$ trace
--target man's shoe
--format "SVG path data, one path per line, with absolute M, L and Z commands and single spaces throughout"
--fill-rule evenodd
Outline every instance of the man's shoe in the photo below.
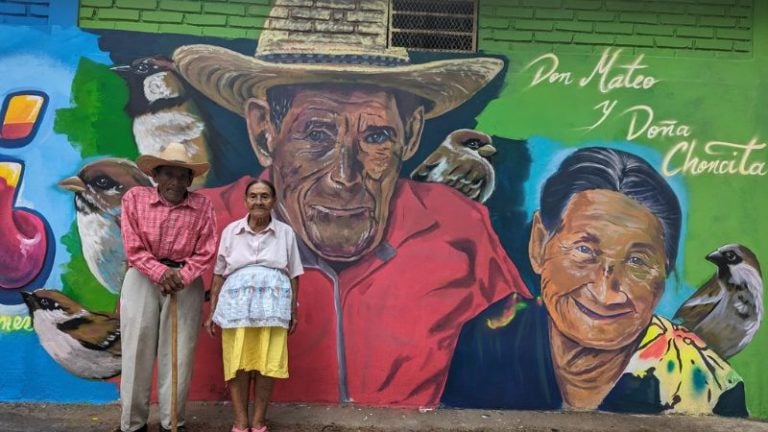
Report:
M 186 432 L 186 429 L 184 425 L 181 425 L 177 427 L 177 432 Z M 161 432 L 171 432 L 171 430 L 169 427 L 168 429 L 164 428 L 161 424 L 160 428 Z

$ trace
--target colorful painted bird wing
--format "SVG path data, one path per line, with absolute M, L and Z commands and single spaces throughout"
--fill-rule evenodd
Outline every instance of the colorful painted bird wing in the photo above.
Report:
M 110 315 L 93 313 L 87 316 L 72 319 L 57 325 L 60 331 L 64 331 L 77 340 L 85 347 L 91 349 L 108 351 L 115 355 L 120 355 L 121 349 L 121 344 L 119 319 Z
M 684 326 L 689 328 L 693 328 L 711 313 L 715 308 L 723 299 L 723 291 L 716 274 L 711 279 L 696 291 L 677 311 L 673 319 L 679 319 Z

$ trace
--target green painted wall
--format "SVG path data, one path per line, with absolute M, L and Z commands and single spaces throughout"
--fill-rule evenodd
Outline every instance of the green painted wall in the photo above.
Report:
M 487 107 L 479 119 L 478 129 L 497 135 L 517 137 L 544 136 L 570 146 L 603 141 L 630 140 L 670 158 L 670 178 L 681 180 L 687 189 L 687 229 L 683 251 L 707 251 L 729 242 L 748 244 L 759 257 L 768 257 L 768 198 L 765 165 L 768 161 L 768 108 L 768 1 L 714 0 L 705 5 L 689 2 L 552 1 L 548 10 L 534 0 L 515 7 L 510 1 L 481 1 L 479 48 L 486 53 L 508 56 L 510 64 L 501 96 Z M 730 362 L 746 381 L 748 406 L 753 416 L 768 417 L 768 382 L 764 370 L 768 333 L 763 327 L 750 345 Z M 724 174 L 696 173 L 694 169 L 677 170 L 685 164 L 685 152 L 674 150 L 681 142 L 696 143 L 690 157 L 708 161 L 721 161 L 738 172 Z M 685 283 L 695 287 L 707 280 L 713 269 L 700 252 L 684 254 Z M 604 52 L 617 55 L 615 63 L 602 74 L 593 74 Z M 634 88 L 626 82 L 641 83 L 644 76 L 654 83 L 646 88 Z M 603 76 L 606 84 L 620 79 L 618 88 L 600 88 Z M 762 169 L 762 175 L 745 175 L 742 168 Z M 649 128 L 642 127 L 653 113 Z M 672 126 L 673 134 L 661 132 Z M 661 128 L 654 135 L 653 126 Z

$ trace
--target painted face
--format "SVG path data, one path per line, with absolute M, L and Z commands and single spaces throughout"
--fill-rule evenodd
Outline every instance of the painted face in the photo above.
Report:
M 560 332 L 585 347 L 601 349 L 617 349 L 634 341 L 651 321 L 653 311 L 663 292 L 666 275 L 662 225 L 651 212 L 635 201 L 617 192 L 601 190 L 593 190 L 575 194 L 564 211 L 562 226 L 544 244 L 536 264 L 532 255 L 532 264 L 541 277 L 542 298 L 553 323 Z M 533 223 L 540 225 L 534 229 L 542 229 L 539 218 Z
M 192 172 L 186 168 L 175 166 L 159 166 L 154 173 L 153 178 L 157 184 L 158 190 L 161 196 L 167 201 L 172 204 L 177 204 L 184 200 L 188 188 L 192 182 Z
M 273 143 L 273 180 L 278 192 L 279 210 L 309 247 L 326 259 L 333 261 L 354 261 L 381 243 L 387 223 L 390 203 L 404 158 L 405 130 L 394 95 L 388 92 L 371 88 L 359 89 L 337 86 L 331 87 L 301 89 L 295 95 L 292 104 Z
M 275 199 L 270 188 L 266 184 L 260 183 L 256 183 L 251 185 L 246 192 L 245 202 L 250 216 L 256 218 L 264 217 L 269 215 L 275 203 Z

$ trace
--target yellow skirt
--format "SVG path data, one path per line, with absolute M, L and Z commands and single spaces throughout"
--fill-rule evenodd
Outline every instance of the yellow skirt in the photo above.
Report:
M 238 371 L 257 371 L 266 376 L 276 378 L 288 378 L 287 329 L 280 327 L 247 327 L 243 328 L 228 328 L 222 329 L 222 345 L 224 376 L 225 382 L 233 379 Z

